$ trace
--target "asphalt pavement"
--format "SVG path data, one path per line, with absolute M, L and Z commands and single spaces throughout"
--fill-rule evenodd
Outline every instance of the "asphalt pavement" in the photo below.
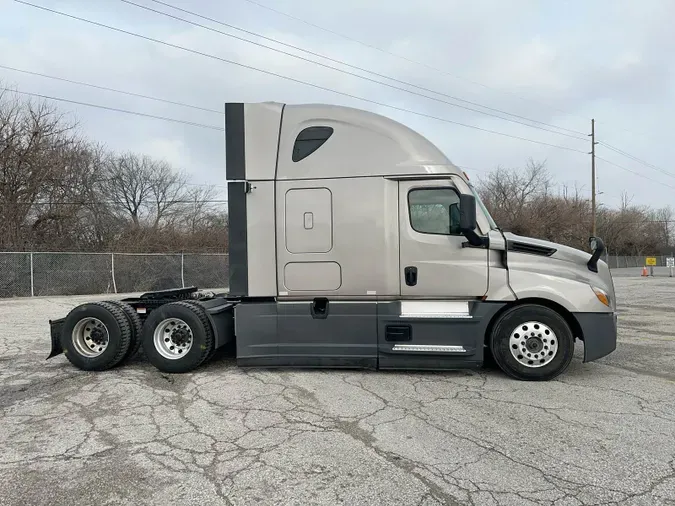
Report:
M 495 369 L 441 373 L 399 373 L 344 371 L 243 370 L 222 355 L 192 374 L 162 375 L 141 358 L 105 373 L 86 373 L 73 368 L 62 355 L 45 362 L 49 349 L 48 318 L 61 316 L 77 304 L 94 297 L 54 297 L 0 301 L 0 504 L 7 505 L 327 505 L 527 505 L 571 506 L 597 504 L 650 505 L 675 504 L 675 277 L 615 276 L 619 302 L 619 344 L 615 353 L 594 363 L 582 364 L 582 343 L 569 370 L 555 381 L 543 383 L 516 382 Z

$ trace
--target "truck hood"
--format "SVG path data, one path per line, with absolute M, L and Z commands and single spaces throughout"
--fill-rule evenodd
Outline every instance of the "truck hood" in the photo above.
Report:
M 583 282 L 606 289 L 610 295 L 613 311 L 616 305 L 614 284 L 608 264 L 600 258 L 598 262 L 598 273 L 591 272 L 586 265 L 592 255 L 587 252 L 549 241 L 522 236 L 506 232 L 503 238 L 510 244 L 509 251 L 509 256 L 514 255 L 520 257 L 521 267 L 527 270 L 541 264 L 539 262 L 525 261 L 525 257 L 534 257 L 542 261 L 551 260 L 550 271 L 556 275 Z M 560 266 L 568 266 L 563 269 L 555 268 L 556 262 Z

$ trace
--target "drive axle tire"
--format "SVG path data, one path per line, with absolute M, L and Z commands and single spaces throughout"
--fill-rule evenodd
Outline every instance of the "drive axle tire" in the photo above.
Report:
M 136 356 L 141 346 L 141 338 L 143 322 L 135 309 L 129 304 L 122 301 L 112 300 L 107 302 L 115 305 L 122 309 L 127 317 L 132 330 L 131 343 L 128 351 L 126 355 L 123 359 L 123 361 L 129 360 Z
M 64 321 L 61 336 L 61 345 L 68 360 L 79 369 L 90 371 L 101 371 L 109 369 L 119 364 L 128 353 L 132 337 L 132 329 L 127 316 L 121 308 L 114 304 L 106 302 L 94 302 L 80 305 L 69 312 Z
M 550 308 L 534 304 L 527 304 L 513 307 L 501 315 L 493 328 L 489 343 L 495 361 L 502 371 L 515 379 L 534 381 L 547 381 L 559 376 L 568 368 L 574 354 L 574 337 L 568 324 L 560 314 Z
M 182 301 L 183 302 L 191 305 L 196 308 L 198 312 L 208 319 L 207 315 L 206 310 L 198 301 L 191 299 L 187 299 Z M 214 344 L 211 348 L 211 350 L 203 361 L 201 365 L 202 365 L 210 361 L 216 353 L 217 349 L 215 345 L 215 332 L 214 334 Z
M 208 357 L 214 346 L 214 333 L 205 311 L 202 307 L 190 302 L 179 301 L 166 304 L 152 311 L 143 325 L 142 340 L 142 345 L 149 362 L 162 372 L 173 373 L 183 373 L 191 371 L 200 366 Z

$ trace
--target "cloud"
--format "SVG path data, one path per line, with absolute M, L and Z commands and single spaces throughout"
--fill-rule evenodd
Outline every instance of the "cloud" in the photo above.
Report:
M 669 0 L 651 0 L 649 10 L 628 0 L 554 3 L 542 3 L 536 0 L 445 2 L 434 0 L 324 3 L 307 0 L 260 1 L 281 10 L 385 49 L 383 53 L 238 0 L 230 2 L 171 0 L 174 4 L 423 88 L 438 91 L 441 95 L 388 80 L 391 85 L 436 97 L 436 101 L 350 76 L 147 12 L 120 2 L 34 0 L 44 5 L 223 58 L 393 106 L 530 139 L 581 150 L 577 153 L 493 134 L 403 112 L 93 26 L 9 2 L 0 0 L 0 64 L 7 65 L 183 102 L 221 111 L 225 101 L 329 102 L 365 108 L 395 118 L 424 133 L 456 163 L 485 171 L 498 165 L 523 166 L 528 157 L 545 160 L 558 181 L 590 187 L 589 130 L 591 116 L 597 119 L 598 138 L 668 171 L 672 148 L 666 137 L 673 107 L 673 41 L 668 21 L 675 16 L 675 4 Z M 116 149 L 137 149 L 186 167 L 197 182 L 224 183 L 224 138 L 222 132 L 64 104 L 64 109 L 75 110 L 87 135 Z M 222 115 L 114 94 L 0 70 L 0 80 L 17 84 L 20 89 L 222 127 Z M 637 202 L 659 205 L 672 204 L 673 190 L 598 162 L 601 199 L 615 205 L 624 189 L 634 194 Z M 456 100 L 462 99 L 577 131 L 579 140 L 463 109 L 480 107 Z M 599 146 L 601 156 L 675 187 L 675 180 Z M 145 0 L 137 2 L 188 17 Z M 397 53 L 423 66 L 386 54 Z M 363 73 L 335 63 L 324 62 L 352 72 Z M 267 45 L 275 44 L 238 33 Z M 222 26 L 211 25 L 220 30 L 237 33 Z

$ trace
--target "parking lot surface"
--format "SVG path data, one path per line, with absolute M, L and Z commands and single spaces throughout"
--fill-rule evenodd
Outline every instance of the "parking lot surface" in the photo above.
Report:
M 242 370 L 226 357 L 217 358 L 193 374 L 166 376 L 140 359 L 103 373 L 86 373 L 73 368 L 62 355 L 45 362 L 50 346 L 47 319 L 63 316 L 72 306 L 95 297 L 17 299 L 0 301 L 0 504 L 7 505 L 285 505 L 336 504 L 359 505 L 541 505 L 564 506 L 600 504 L 650 505 L 675 504 L 675 277 L 642 278 L 638 276 L 616 276 L 619 308 L 619 345 L 613 354 L 594 363 L 582 364 L 582 343 L 567 373 L 547 383 L 516 382 L 495 369 L 438 373 L 397 373 L 344 371 Z

